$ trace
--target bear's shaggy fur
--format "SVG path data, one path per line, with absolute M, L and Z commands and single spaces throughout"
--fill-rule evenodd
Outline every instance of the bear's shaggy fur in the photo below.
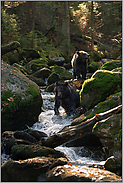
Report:
M 58 110 L 61 105 L 65 110 L 67 114 L 70 114 L 74 112 L 76 108 L 80 107 L 80 98 L 79 94 L 71 85 L 66 82 L 62 81 L 62 82 L 60 81 L 55 83 L 57 84 L 56 85 L 54 89 L 55 97 L 55 109 L 54 107 L 55 114 L 59 114 L 59 111 Z

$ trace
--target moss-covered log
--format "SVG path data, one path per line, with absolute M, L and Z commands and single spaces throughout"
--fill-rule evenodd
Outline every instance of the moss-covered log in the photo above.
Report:
M 20 47 L 20 43 L 16 41 L 13 42 L 7 45 L 1 47 L 1 51 L 2 55 L 3 55 L 14 50 L 17 50 L 18 47 Z
M 78 137 L 86 134 L 87 133 L 91 133 L 92 129 L 96 122 L 100 121 L 101 120 L 105 119 L 110 116 L 115 114 L 123 112 L 122 111 L 122 105 L 119 105 L 119 106 L 112 109 L 103 113 L 97 114 L 93 117 L 92 118 L 87 120 L 87 121 L 81 123 L 81 124 L 74 126 L 68 126 L 63 130 L 62 131 L 55 134 L 47 138 L 43 138 L 42 141 L 42 145 L 49 147 L 52 147 L 53 148 L 58 146 L 70 140 L 71 140 L 77 136 Z

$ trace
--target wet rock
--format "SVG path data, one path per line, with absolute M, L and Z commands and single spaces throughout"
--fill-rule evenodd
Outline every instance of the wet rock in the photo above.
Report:
M 52 158 L 40 157 L 34 157 L 36 158 L 31 158 L 29 159 L 16 161 L 12 160 L 9 160 L 2 165 L 1 168 L 1 180 L 4 182 L 34 182 L 38 181 L 38 178 L 41 177 L 45 177 L 45 173 L 48 169 L 51 164 L 56 160 Z
M 121 79 L 122 74 L 109 71 L 103 70 L 99 70 L 95 72 L 91 78 L 87 80 L 83 83 L 81 92 L 80 93 L 81 99 L 81 103 L 82 107 L 86 110 L 88 110 L 92 108 L 100 102 L 104 101 L 104 100 L 112 94 L 113 94 L 122 90 L 121 84 L 122 78 Z
M 32 158 L 38 156 L 42 156 L 51 157 L 55 158 L 64 157 L 63 153 L 60 152 L 55 150 L 55 149 L 47 147 L 42 146 L 39 144 L 36 144 L 32 145 L 14 145 L 11 150 L 12 154 L 12 159 L 16 160 L 23 159 Z
M 92 182 L 122 182 L 122 179 L 118 176 L 115 174 L 108 171 L 96 168 L 82 167 L 76 166 L 72 166 L 72 164 L 68 164 L 63 166 L 58 166 L 54 168 L 46 173 L 47 179 L 47 181 L 60 182 Z
M 48 78 L 51 73 L 51 70 L 45 67 L 41 69 L 34 73 L 33 76 L 38 78 L 42 78 L 43 79 Z
M 110 70 L 110 71 L 119 67 L 122 67 L 122 60 L 111 60 L 113 61 L 109 61 L 104 64 L 101 68 L 101 70 Z
M 20 131 L 16 131 L 15 133 L 14 131 L 14 137 L 17 139 L 22 139 L 30 142 L 33 143 L 37 142 L 37 139 L 33 136 L 28 133 Z
M 2 119 L 1 121 L 2 133 L 3 131 L 12 130 L 18 130 L 26 128 L 26 125 L 31 126 L 37 121 L 38 121 L 38 117 L 41 112 L 41 107 L 43 102 L 42 99 L 39 87 L 33 82 L 26 77 L 26 76 L 19 72 L 18 72 L 11 66 L 5 62 L 1 62 L 1 67 L 2 73 L 1 71 L 2 76 L 1 89 L 1 101 L 2 105 L 1 110 L 2 110 L 1 115 Z
M 106 161 L 104 165 L 105 169 L 115 173 L 119 175 L 122 175 L 122 161 L 120 160 L 123 160 L 116 157 L 112 156 L 110 157 L 106 160 Z
M 39 141 L 40 141 L 42 137 L 47 137 L 47 134 L 43 132 L 41 132 L 37 130 L 30 129 L 26 129 L 25 132 L 26 132 L 32 136 Z

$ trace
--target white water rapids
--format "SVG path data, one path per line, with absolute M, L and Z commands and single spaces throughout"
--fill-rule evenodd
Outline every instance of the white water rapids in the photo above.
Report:
M 59 109 L 60 114 L 59 115 L 55 115 L 54 112 L 54 93 L 52 92 L 45 92 L 42 90 L 41 89 L 42 93 L 43 103 L 44 112 L 42 112 L 39 116 L 39 122 L 35 123 L 32 127 L 33 129 L 41 131 L 46 133 L 48 136 L 58 132 L 58 131 L 62 130 L 65 126 L 70 125 L 73 119 L 73 116 L 67 116 L 63 108 L 61 106 Z M 102 165 L 106 162 L 104 161 L 98 161 L 93 159 L 89 157 L 82 157 L 81 154 L 81 150 L 85 147 L 66 147 L 62 145 L 55 148 L 55 149 L 64 153 L 68 159 L 70 163 L 81 166 L 83 166 L 91 164 L 98 164 Z
M 60 114 L 59 115 L 55 115 L 54 112 L 54 94 L 51 92 L 44 92 L 43 88 L 42 90 L 41 88 L 41 93 L 43 100 L 43 111 L 39 116 L 39 121 L 35 123 L 32 127 L 32 129 L 40 131 L 45 132 L 48 136 L 58 132 L 58 131 L 62 130 L 65 126 L 70 125 L 73 119 L 73 116 L 67 116 L 64 110 L 61 106 L 59 110 Z M 68 159 L 70 164 L 71 162 L 73 165 L 86 166 L 84 165 L 88 166 L 89 164 L 102 165 L 106 162 L 104 161 L 98 161 L 93 159 L 89 157 L 82 157 L 81 154 L 81 150 L 85 147 L 66 147 L 63 145 L 56 147 L 55 149 L 64 153 Z M 1 164 L 9 159 L 9 156 L 7 156 L 3 153 L 1 156 Z

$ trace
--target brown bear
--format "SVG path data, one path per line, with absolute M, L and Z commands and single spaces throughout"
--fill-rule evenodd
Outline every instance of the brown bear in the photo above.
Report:
M 61 105 L 65 110 L 68 115 L 69 115 L 75 111 L 75 109 L 81 106 L 80 103 L 80 97 L 78 92 L 69 84 L 67 83 L 69 82 L 60 81 L 55 83 L 57 84 L 56 85 L 54 89 L 55 97 L 55 106 L 54 110 L 56 115 L 60 114 L 58 110 Z
M 71 59 L 71 64 L 73 68 L 73 79 L 76 79 L 76 75 L 78 80 L 80 78 L 80 74 L 82 75 L 82 79 L 86 80 L 84 79 L 86 79 L 87 67 L 87 62 L 90 55 L 86 52 L 84 51 L 76 51 L 74 55 L 73 56 L 72 61 Z

